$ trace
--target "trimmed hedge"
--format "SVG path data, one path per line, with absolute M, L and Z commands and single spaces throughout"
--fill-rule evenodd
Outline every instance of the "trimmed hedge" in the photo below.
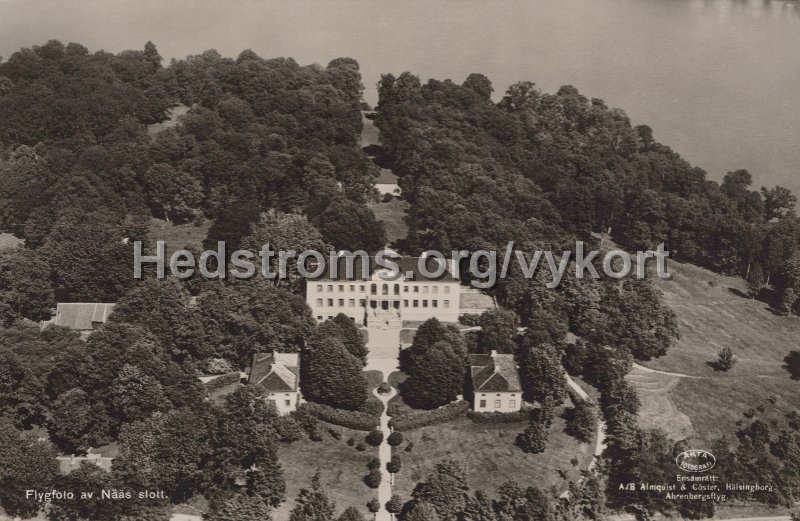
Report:
M 300 410 L 317 418 L 328 423 L 355 430 L 362 431 L 371 431 L 380 425 L 380 418 L 363 412 L 338 409 L 322 404 L 312 402 L 308 402 L 299 406 Z
M 526 422 L 529 417 L 529 411 L 523 409 L 518 411 L 508 413 L 496 412 L 478 412 L 471 410 L 467 412 L 467 417 L 472 421 L 476 423 L 487 424 L 502 424 Z
M 204 384 L 205 388 L 210 391 L 216 390 L 229 385 L 240 382 L 240 372 L 231 372 L 218 377 Z
M 415 412 L 401 416 L 392 418 L 391 423 L 394 430 L 399 431 L 406 431 L 422 427 L 450 421 L 465 414 L 469 410 L 470 406 L 469 402 L 461 400 L 443 406 L 433 410 Z

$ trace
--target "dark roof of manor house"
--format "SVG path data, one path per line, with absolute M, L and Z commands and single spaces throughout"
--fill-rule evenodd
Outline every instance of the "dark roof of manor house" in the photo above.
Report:
M 326 281 L 363 281 L 370 280 L 375 273 L 384 270 L 392 271 L 378 264 L 374 257 L 356 256 L 341 256 L 336 258 L 333 264 L 329 259 L 325 259 L 325 269 L 320 276 L 307 280 Z M 400 276 L 397 280 L 419 281 L 458 282 L 458 273 L 450 269 L 451 261 L 445 256 L 445 269 L 441 276 L 435 277 L 427 276 L 421 272 L 420 266 L 424 266 L 428 273 L 439 272 L 441 260 L 433 256 L 423 257 L 394 257 L 386 254 L 383 263 L 394 262 L 398 267 Z M 350 277 L 347 271 L 348 262 L 352 267 Z M 336 277 L 332 276 L 334 264 L 336 268 Z M 396 282 L 389 277 L 385 282 Z M 313 271 L 311 263 L 309 260 L 309 271 Z
M 259 386 L 269 392 L 280 392 L 297 391 L 299 379 L 298 372 L 298 355 L 294 353 L 275 353 L 256 353 L 253 358 L 248 380 L 250 384 Z
M 52 320 L 55 325 L 81 331 L 92 330 L 95 324 L 100 324 L 105 323 L 116 305 L 112 303 L 58 303 L 55 318 Z
M 499 354 L 494 350 L 489 354 L 473 354 L 469 355 L 470 368 L 474 391 L 497 392 L 521 392 L 522 390 L 514 356 L 510 354 Z

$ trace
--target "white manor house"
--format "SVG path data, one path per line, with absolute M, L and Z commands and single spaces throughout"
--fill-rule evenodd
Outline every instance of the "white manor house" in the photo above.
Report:
M 331 276 L 333 270 L 328 265 L 322 276 L 306 281 L 306 301 L 317 320 L 321 322 L 342 313 L 351 318 L 359 325 L 367 326 L 376 322 L 399 324 L 403 321 L 424 321 L 434 317 L 443 322 L 457 322 L 460 311 L 461 287 L 457 270 L 452 262 L 443 261 L 435 257 L 386 257 L 399 266 L 399 275 L 392 280 L 385 280 L 390 271 L 380 266 L 371 258 L 365 270 L 362 265 L 363 257 L 340 257 L 335 276 Z M 439 277 L 428 277 L 420 271 L 421 261 L 427 272 L 444 271 Z M 347 277 L 346 265 L 349 261 L 353 267 L 351 277 Z

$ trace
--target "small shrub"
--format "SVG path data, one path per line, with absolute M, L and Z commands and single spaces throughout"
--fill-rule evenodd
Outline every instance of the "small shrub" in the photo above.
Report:
M 406 445 L 405 450 L 407 452 L 412 452 L 414 447 L 414 442 L 410 442 Z
M 749 419 L 752 418 L 756 415 L 756 413 L 755 409 L 751 409 L 753 408 L 747 410 L 743 413 L 744 417 Z
M 714 364 L 714 368 L 720 371 L 726 372 L 732 368 L 735 364 L 736 360 L 730 347 L 724 347 L 719 351 L 717 360 Z
M 791 429 L 796 431 L 800 430 L 800 414 L 796 411 L 792 411 L 786 415 L 786 417 L 788 424 Z
M 535 422 L 531 422 L 525 430 L 517 436 L 516 444 L 526 453 L 540 453 L 545 451 L 547 439 L 547 433 L 539 423 Z
M 401 497 L 397 495 L 392 495 L 390 500 L 386 504 L 386 509 L 389 513 L 393 514 L 397 514 L 401 512 L 403 508 L 404 503 Z
M 380 459 L 376 457 L 372 457 L 367 464 L 368 471 L 369 470 L 379 469 L 381 465 L 380 460 Z
M 308 431 L 308 435 L 310 440 L 315 442 L 319 442 L 323 440 L 321 433 L 320 433 L 318 428 L 313 428 L 312 430 Z
M 302 437 L 303 428 L 298 420 L 291 416 L 280 416 L 275 422 L 275 429 L 280 441 L 290 443 L 298 440 Z
M 380 445 L 383 441 L 384 436 L 382 432 L 378 429 L 374 429 L 369 432 L 365 438 L 365 441 L 370 445 L 376 447 Z
M 372 513 L 376 513 L 380 511 L 381 507 L 379 500 L 376 498 L 372 498 L 366 505 L 368 510 Z
M 328 429 L 328 432 L 331 436 L 332 437 L 337 440 L 341 440 L 342 436 L 342 432 L 337 429 L 332 428 Z
M 367 447 L 365 443 L 363 442 L 358 442 L 355 447 L 356 449 L 357 450 L 361 452 L 365 451 Z
M 718 285 L 718 281 L 713 279 L 708 281 L 708 285 L 711 287 L 717 287 Z
M 396 447 L 402 444 L 404 439 L 402 432 L 395 431 L 390 434 L 387 439 L 388 444 L 393 447 Z
M 387 470 L 391 473 L 395 474 L 401 471 L 402 466 L 402 462 L 398 454 L 393 454 L 390 461 L 387 464 Z
M 790 374 L 791 378 L 795 380 L 800 380 L 800 351 L 791 351 L 784 359 L 785 364 L 784 367 Z
M 390 394 L 392 389 L 392 386 L 387 382 L 383 382 L 378 386 L 378 390 L 377 388 L 379 394 Z
M 380 469 L 373 469 L 364 477 L 364 481 L 367 486 L 374 489 L 379 487 L 382 480 L 382 475 Z
M 346 442 L 348 446 L 354 446 L 356 442 L 355 438 L 351 436 L 351 437 L 348 438 L 347 442 Z

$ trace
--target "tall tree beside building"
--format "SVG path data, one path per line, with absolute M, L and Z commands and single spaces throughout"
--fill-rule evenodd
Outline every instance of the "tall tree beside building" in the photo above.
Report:
M 365 366 L 368 352 L 364 338 L 353 320 L 349 317 L 339 312 L 333 319 L 323 322 L 317 329 L 318 334 L 337 337 L 342 341 L 347 349 L 352 355 L 361 360 Z
M 564 375 L 564 369 L 561 362 L 562 352 L 552 345 L 547 343 L 541 344 L 535 342 L 530 335 L 526 334 L 523 338 L 518 354 L 518 360 L 524 395 L 525 400 L 542 404 L 547 403 L 553 406 L 561 404 L 566 396 L 566 381 Z
M 303 394 L 308 400 L 344 409 L 357 410 L 363 406 L 367 397 L 366 392 L 367 382 L 362 373 L 362 361 L 351 354 L 340 338 L 315 336 L 301 352 L 300 361 L 301 378 L 300 383 Z
M 466 354 L 460 341 L 457 343 L 446 340 L 441 340 L 425 348 L 418 345 L 408 349 L 401 368 L 409 376 L 400 386 L 400 391 L 405 401 L 413 407 L 425 409 L 433 409 L 451 402 L 463 393 L 465 381 L 466 361 Z

